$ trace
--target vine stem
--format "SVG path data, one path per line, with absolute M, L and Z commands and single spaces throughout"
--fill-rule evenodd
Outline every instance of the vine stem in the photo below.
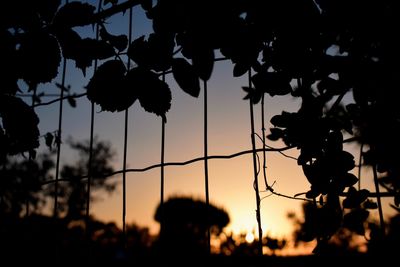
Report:
M 265 103 L 265 94 L 262 95 L 261 104 L 261 120 L 262 126 L 261 124 L 262 130 L 262 143 L 265 148 L 266 146 L 266 137 L 265 118 L 265 111 L 264 107 Z M 266 152 L 267 151 L 263 150 L 263 174 L 265 186 L 267 190 L 273 191 L 269 185 L 268 183 L 266 171 L 267 166 L 266 165 Z
M 263 246 L 262 237 L 263 235 L 261 223 L 261 219 L 260 204 L 261 200 L 259 192 L 258 178 L 257 163 L 257 156 L 255 140 L 254 114 L 253 105 L 253 104 L 250 97 L 249 103 L 250 105 L 250 111 L 251 133 L 251 137 L 253 161 L 254 183 L 253 182 L 256 198 L 256 216 L 258 227 L 258 250 L 259 256 L 263 256 Z M 251 68 L 248 72 L 248 78 L 249 88 L 251 89 L 252 85 L 251 80 Z
M 164 224 L 165 225 L 164 221 L 164 217 L 163 213 L 164 209 L 164 187 L 165 165 L 164 167 L 165 161 L 165 128 L 166 120 L 164 116 L 162 117 L 161 128 L 161 157 L 160 162 L 161 160 L 160 167 L 160 209 L 161 213 L 160 224 L 160 229 L 163 229 Z M 163 251 L 164 247 L 164 244 L 163 235 L 160 235 L 160 240 L 161 248 Z M 163 72 L 162 79 L 163 82 L 165 82 L 165 72 Z
M 207 211 L 206 215 L 207 229 L 206 234 L 208 255 L 212 254 L 211 253 L 211 235 L 209 223 L 210 221 L 210 217 L 209 210 L 210 206 L 209 199 L 209 182 L 208 161 L 208 119 L 207 92 L 207 83 L 205 80 L 203 84 L 204 94 L 204 165 L 205 187 L 205 191 L 206 203 Z
M 87 164 L 88 172 L 88 177 L 86 194 L 85 225 L 85 229 L 86 239 L 88 243 L 87 252 L 87 261 L 90 265 L 91 257 L 91 239 L 90 216 L 90 210 L 91 190 L 93 162 L 93 156 L 94 134 L 94 124 L 95 116 L 94 118 L 95 110 L 95 106 L 93 102 L 91 102 L 90 117 L 90 128 L 89 145 L 88 166 Z M 96 40 L 100 39 L 99 38 L 99 24 L 96 22 L 95 35 Z M 98 65 L 98 60 L 95 58 L 94 63 L 93 71 L 96 72 Z M 102 6 L 102 0 L 98 0 L 98 11 L 100 12 Z M 65 88 L 63 83 L 61 88 Z M 62 95 L 60 99 L 63 99 Z
M 361 178 L 362 162 L 362 156 L 364 143 L 361 143 L 360 148 L 359 160 L 358 167 L 358 190 L 362 189 L 361 188 Z
M 377 196 L 376 195 L 377 200 L 379 216 L 380 226 L 382 236 L 383 235 L 385 234 L 385 224 L 383 214 L 383 210 L 381 200 L 381 196 L 379 187 L 378 176 L 376 166 L 374 163 L 373 168 L 373 175 L 374 179 L 375 189 Z
M 122 207 L 123 205 L 122 212 L 122 242 L 125 250 L 127 246 L 126 229 L 126 176 L 127 154 L 128 132 L 128 122 L 129 109 L 128 107 L 125 111 L 124 130 L 124 140 L 123 157 L 122 188 Z M 133 14 L 133 10 L 131 6 L 129 9 L 129 22 L 128 37 L 128 41 L 129 45 L 131 43 L 132 35 L 132 28 Z M 130 60 L 128 59 L 127 68 L 129 72 L 130 66 Z

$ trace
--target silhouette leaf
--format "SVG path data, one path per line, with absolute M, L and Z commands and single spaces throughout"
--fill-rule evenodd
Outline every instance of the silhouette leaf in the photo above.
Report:
M 21 64 L 21 77 L 29 84 L 35 84 L 49 82 L 58 75 L 58 68 L 61 61 L 60 49 L 57 41 L 55 37 L 45 32 L 36 32 L 38 33 L 26 34 L 21 42 L 19 50 L 20 56 L 23 61 Z
M 45 142 L 46 146 L 50 149 L 48 150 L 52 150 L 53 140 L 54 142 L 54 137 L 52 133 L 48 132 L 49 133 L 46 133 L 45 138 Z
M 172 96 L 168 84 L 167 84 L 159 79 L 157 74 L 145 68 L 138 67 L 130 70 L 127 74 L 127 85 L 130 88 L 134 88 L 137 95 L 140 103 L 144 110 L 148 112 L 154 113 L 159 116 L 166 118 L 165 113 L 170 109 Z
M 109 43 L 119 51 L 122 51 L 127 47 L 128 43 L 128 39 L 126 35 L 113 35 L 107 32 L 107 30 L 103 27 L 101 27 L 100 32 L 100 36 L 101 38 Z
M 39 119 L 34 110 L 21 99 L 11 96 L 3 95 L 0 99 L 0 116 L 2 119 L 2 124 L 5 135 L 7 139 L 8 147 L 7 153 L 11 155 L 26 152 L 31 152 L 39 146 L 39 131 L 38 127 Z
M 394 203 L 397 207 L 398 206 L 400 205 L 400 194 L 396 194 L 394 197 Z
M 5 30 L 0 30 L 0 39 L 2 40 L 0 44 L 0 59 L 1 57 L 0 66 L 1 71 L 0 74 L 0 79 L 3 83 L 0 89 L 0 94 L 8 94 L 15 95 L 16 92 L 20 90 L 17 83 L 19 78 L 18 71 L 17 71 L 19 67 L 18 63 L 15 59 L 17 54 L 16 48 L 16 40 L 9 31 Z
M 112 5 L 116 5 L 118 2 L 118 0 L 103 0 L 103 5 L 108 5 L 106 4 L 111 3 Z
M 247 100 L 248 98 L 251 102 L 251 103 L 255 104 L 259 103 L 262 97 L 262 92 L 254 88 L 246 87 L 248 86 L 243 86 L 242 89 L 248 94 L 242 99 Z
M 150 0 L 141 0 L 141 8 L 142 6 L 143 10 L 148 11 L 152 8 L 152 2 L 154 1 Z
M 143 35 L 132 42 L 128 49 L 128 56 L 138 64 L 139 66 L 144 67 L 158 71 L 165 71 L 169 69 L 171 65 L 172 61 L 172 57 L 173 51 L 174 46 L 173 35 L 169 34 L 159 34 L 151 33 L 147 41 Z
M 77 67 L 81 69 L 84 75 L 86 74 L 86 68 L 92 65 L 93 60 L 98 59 L 100 60 L 109 58 L 115 55 L 115 52 L 112 46 L 106 42 L 102 40 L 98 40 L 89 38 L 85 38 L 80 41 L 79 46 L 79 50 L 75 51 L 76 52 L 73 56 Z
M 211 76 L 213 70 L 214 62 L 214 50 L 206 45 L 205 46 L 199 47 L 198 46 L 194 49 L 192 58 L 192 62 L 195 69 L 199 77 L 204 81 L 208 81 Z
M 283 137 L 284 133 L 284 131 L 282 129 L 278 128 L 271 128 L 270 131 L 271 133 L 266 137 L 269 139 L 273 141 L 276 141 Z
M 199 79 L 197 75 L 194 70 L 193 66 L 183 58 L 175 58 L 174 60 L 173 58 L 172 69 L 173 75 L 176 81 L 182 90 L 188 94 L 194 97 L 198 97 L 200 92 L 200 86 Z
M 71 95 L 70 94 L 67 98 L 67 100 L 71 107 L 75 108 L 76 106 L 76 102 L 75 98 Z
M 262 71 L 255 74 L 251 79 L 255 87 L 259 90 L 267 93 L 272 96 L 279 95 L 286 95 L 292 92 L 292 89 L 290 84 L 290 80 L 291 80 L 289 76 L 281 72 L 272 72 Z
M 148 51 L 147 40 L 146 42 L 145 37 L 144 35 L 134 40 L 129 46 L 127 53 L 128 57 L 134 61 L 140 66 L 148 66 L 148 60 L 147 60 L 149 52 Z
M 368 200 L 363 203 L 363 207 L 366 209 L 377 209 L 378 207 L 377 203 L 373 201 L 369 200 Z
M 60 44 L 62 51 L 63 57 L 71 59 L 75 59 L 80 52 L 80 46 L 82 39 L 78 33 L 73 30 L 69 28 L 65 28 L 61 29 L 57 29 L 54 32 Z
M 364 223 L 368 217 L 369 216 L 369 212 L 367 210 L 363 209 L 355 209 L 350 212 L 344 215 L 343 222 L 344 226 L 350 230 L 360 235 L 364 235 L 365 233 Z
M 285 112 L 287 111 L 281 111 L 283 112 L 279 115 L 274 115 L 271 119 L 270 121 L 274 126 L 282 128 L 286 128 L 292 125 L 295 120 L 293 113 Z
M 234 77 L 239 77 L 243 75 L 247 72 L 249 71 L 250 67 L 248 64 L 244 64 L 239 62 L 237 63 L 236 63 L 234 67 L 233 72 Z
M 164 71 L 168 70 L 171 66 L 172 62 L 173 50 L 175 45 L 174 40 L 174 35 L 170 34 L 153 33 L 149 35 L 148 42 L 148 51 L 149 51 L 148 55 L 149 67 L 156 71 Z
M 126 69 L 123 63 L 119 60 L 111 60 L 102 64 L 96 71 L 86 87 L 87 89 L 87 96 L 89 100 L 101 106 L 102 110 L 114 112 L 124 110 L 132 105 L 137 98 L 134 89 L 127 86 L 125 79 L 125 75 Z
M 40 13 L 40 18 L 47 22 L 48 23 L 52 21 L 55 15 L 57 10 L 61 3 L 61 0 L 42 0 L 40 1 L 36 1 L 35 3 L 39 13 Z
M 347 192 L 347 196 L 343 201 L 343 207 L 346 208 L 357 208 L 368 198 L 369 192 L 368 190 L 364 189 L 362 189 L 358 191 L 353 187 L 349 187 L 348 194 Z
M 343 177 L 341 182 L 344 187 L 348 187 L 352 186 L 358 182 L 358 179 L 354 174 L 350 173 L 346 173 Z
M 82 26 L 90 24 L 95 10 L 95 7 L 89 4 L 74 1 L 66 4 L 59 9 L 55 16 L 53 21 L 53 25 L 58 28 L 71 28 L 77 26 Z

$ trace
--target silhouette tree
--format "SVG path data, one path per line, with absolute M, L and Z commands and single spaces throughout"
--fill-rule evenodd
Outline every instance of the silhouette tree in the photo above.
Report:
M 1 186 L 0 191 L 0 212 L 1 216 L 10 216 L 16 218 L 21 217 L 27 205 L 36 213 L 42 212 L 48 200 L 48 196 L 53 194 L 53 189 L 51 186 L 44 189 L 43 184 L 53 180 L 53 176 L 52 172 L 55 165 L 52 155 L 53 151 L 39 155 L 36 160 L 26 159 L 19 160 L 6 157 L 7 162 L 5 162 L 0 170 L 0 182 Z M 71 140 L 68 142 L 72 149 L 78 152 L 79 156 L 76 162 L 71 164 L 65 164 L 62 168 L 61 173 L 61 177 L 68 181 L 59 185 L 60 203 L 59 207 L 69 219 L 81 219 L 85 211 L 86 199 L 85 191 L 87 183 L 85 179 L 81 179 L 87 174 L 87 167 L 89 148 L 89 142 L 78 142 Z M 94 190 L 104 190 L 110 193 L 115 189 L 116 183 L 105 179 L 104 174 L 112 173 L 114 170 L 111 164 L 115 153 L 112 149 L 110 144 L 104 141 L 99 141 L 95 138 L 93 149 L 93 156 L 92 168 L 93 173 L 92 186 Z
M 66 217 L 71 220 L 78 219 L 82 219 L 85 213 L 87 201 L 86 189 L 87 185 L 87 180 L 81 178 L 87 175 L 87 166 L 89 158 L 89 150 L 92 149 L 92 172 L 91 187 L 94 191 L 99 190 L 103 190 L 109 193 L 113 192 L 116 186 L 116 182 L 107 180 L 105 175 L 113 172 L 112 162 L 115 155 L 110 143 L 104 141 L 100 141 L 96 138 L 94 138 L 94 143 L 92 148 L 90 148 L 89 141 L 79 142 L 73 141 L 71 138 L 68 142 L 72 149 L 78 152 L 79 156 L 76 162 L 64 165 L 61 170 L 61 178 L 68 180 L 68 183 L 59 184 L 59 206 L 60 211 L 64 212 Z
M 54 162 L 49 154 L 42 154 L 34 161 L 25 158 L 21 160 L 15 159 L 5 158 L 6 162 L 5 161 L 0 169 L 0 218 L 9 217 L 18 218 L 25 214 L 26 208 L 30 208 L 32 212 L 38 212 L 43 208 L 46 202 L 46 197 L 43 193 L 42 188 L 42 183 L 53 179 L 50 171 L 54 168 Z
M 162 206 L 158 206 L 155 213 L 155 220 L 160 223 L 159 242 L 159 249 L 169 257 L 176 257 L 180 256 L 186 259 L 193 257 L 197 258 L 208 254 L 207 247 L 207 229 L 210 229 L 212 235 L 217 236 L 222 233 L 223 229 L 229 222 L 229 215 L 223 210 L 213 205 L 207 206 L 205 202 L 187 197 L 174 197 L 168 199 Z

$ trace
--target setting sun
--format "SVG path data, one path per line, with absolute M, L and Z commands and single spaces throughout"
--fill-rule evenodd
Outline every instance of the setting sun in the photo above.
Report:
M 249 232 L 247 233 L 245 238 L 246 242 L 251 243 L 253 242 L 255 238 L 253 234 L 254 233 Z

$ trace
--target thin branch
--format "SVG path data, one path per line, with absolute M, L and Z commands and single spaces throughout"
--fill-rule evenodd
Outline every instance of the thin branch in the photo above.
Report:
M 326 114 L 327 114 L 327 116 L 331 114 L 339 105 L 343 98 L 347 92 L 342 92 L 344 93 L 340 94 L 333 104 L 329 110 Z
M 285 157 L 292 159 L 297 161 L 298 159 L 296 157 L 290 156 L 286 154 L 281 151 L 278 151 L 278 153 L 279 153 Z M 261 140 L 264 145 L 264 147 L 271 148 L 272 148 L 272 147 L 265 144 L 265 140 L 264 136 L 263 138 L 258 135 L 260 134 L 255 133 L 256 136 Z M 262 135 L 265 136 L 265 134 Z
M 48 102 L 39 103 L 34 105 L 33 107 L 36 107 L 50 105 L 54 103 L 58 102 L 65 99 L 72 98 L 79 98 L 84 96 L 88 94 L 86 93 L 80 93 L 82 94 L 77 94 L 65 96 L 64 97 L 62 93 L 61 96 L 61 97 Z
M 261 203 L 259 192 L 258 179 L 257 162 L 257 158 L 258 156 L 256 150 L 255 138 L 254 115 L 253 104 L 251 100 L 251 98 L 249 102 L 250 111 L 251 137 L 253 165 L 254 180 L 253 185 L 255 191 L 256 201 L 256 218 L 258 226 L 258 255 L 261 256 L 263 255 L 263 250 L 262 252 L 263 247 L 262 238 L 263 233 L 262 232 L 261 220 L 260 201 Z M 248 74 L 248 80 L 249 88 L 253 87 L 252 86 L 251 77 L 251 69 L 249 69 Z
M 210 160 L 213 159 L 230 159 L 244 155 L 253 153 L 253 150 L 245 150 L 233 154 L 227 155 L 215 155 L 206 157 Z M 165 166 L 180 166 L 189 165 L 197 162 L 204 161 L 205 157 L 198 157 L 186 161 L 180 162 L 167 162 L 163 164 Z M 140 168 L 134 168 L 126 169 L 126 172 L 145 172 L 157 168 L 161 168 L 162 164 L 155 164 L 146 167 Z M 256 149 L 256 152 L 260 152 L 264 150 L 266 151 L 273 152 L 283 151 L 288 150 L 294 147 L 286 147 L 281 148 L 261 149 L 263 148 Z M 105 178 L 120 174 L 124 171 L 123 170 L 120 170 L 97 177 L 100 178 Z M 54 182 L 54 180 L 43 182 L 42 185 L 50 184 Z M 81 176 L 81 179 L 86 179 L 87 175 L 85 176 Z M 69 181 L 69 179 L 63 179 L 63 181 Z
M 88 22 L 88 25 L 100 22 L 105 19 L 119 13 L 124 12 L 130 8 L 131 8 L 141 3 L 141 0 L 129 0 L 125 2 L 120 4 L 114 5 L 111 7 L 107 9 L 105 9 L 97 13 L 92 17 L 91 21 Z
M 210 218 L 209 209 L 210 211 L 209 194 L 209 182 L 208 161 L 208 118 L 207 87 L 207 81 L 204 81 L 203 89 L 204 91 L 204 125 L 204 166 L 205 188 L 205 192 L 206 204 L 207 208 L 206 217 L 207 225 L 210 225 L 209 222 Z M 206 234 L 207 234 L 207 249 L 209 256 L 211 253 L 211 230 L 209 226 L 208 226 Z
M 361 188 L 361 177 L 362 161 L 362 156 L 364 143 L 361 143 L 360 150 L 359 160 L 358 169 L 358 190 L 362 189 Z
M 381 234 L 384 235 L 385 233 L 385 224 L 383 214 L 383 210 L 381 202 L 381 195 L 379 187 L 378 176 L 377 171 L 375 163 L 372 167 L 373 167 L 373 173 L 375 188 L 375 190 L 377 194 L 377 200 L 379 215 L 380 226 Z

